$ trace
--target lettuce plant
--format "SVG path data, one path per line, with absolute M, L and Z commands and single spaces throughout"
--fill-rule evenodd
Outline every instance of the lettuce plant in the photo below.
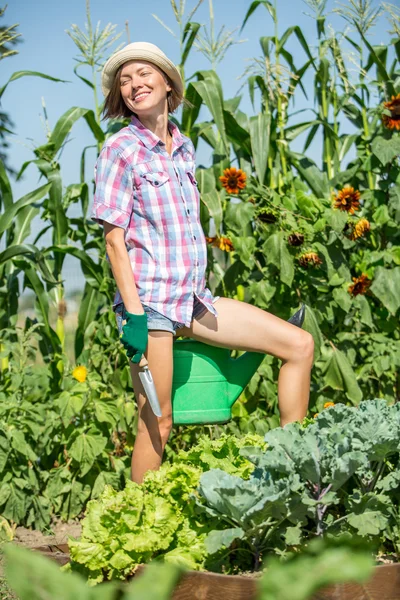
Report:
M 241 438 L 225 435 L 214 441 L 204 438 L 188 452 L 180 452 L 176 464 L 164 463 L 158 471 L 149 471 L 141 485 L 128 481 L 124 490 L 118 491 L 107 485 L 99 499 L 88 502 L 86 515 L 82 522 L 82 535 L 80 540 L 69 539 L 70 554 L 73 562 L 72 568 L 85 572 L 92 584 L 108 579 L 119 578 L 123 579 L 132 574 L 138 565 L 161 555 L 165 561 L 195 569 L 201 568 L 207 555 L 204 540 L 209 531 L 217 525 L 205 515 L 199 512 L 194 500 L 194 495 L 202 473 L 213 465 L 223 465 L 226 471 L 245 477 L 249 476 L 255 466 L 240 454 L 240 448 L 257 444 L 261 448 L 266 447 L 262 437 L 252 434 Z

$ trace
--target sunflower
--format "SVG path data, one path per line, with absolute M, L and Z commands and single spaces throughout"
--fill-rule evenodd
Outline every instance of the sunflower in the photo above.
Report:
M 206 235 L 206 242 L 210 244 L 215 247 L 219 248 L 220 250 L 227 251 L 229 252 L 234 250 L 233 244 L 232 243 L 229 239 L 229 238 L 223 236 L 219 237 L 217 236 L 211 237 L 207 237 Z
M 323 406 L 324 409 L 326 409 L 330 407 L 334 407 L 335 405 L 335 403 L 333 402 L 326 402 Z
M 289 245 L 298 247 L 302 245 L 304 241 L 304 235 L 300 233 L 296 232 L 288 236 L 288 241 Z
M 372 282 L 364 272 L 361 276 L 357 277 L 353 277 L 354 284 L 349 286 L 348 291 L 352 296 L 356 296 L 360 294 L 365 295 Z
M 311 265 L 312 266 L 317 266 L 319 265 L 323 262 L 320 258 L 317 253 L 313 251 L 309 251 L 302 254 L 299 258 L 299 263 L 303 268 L 307 268 Z
M 362 237 L 364 233 L 369 231 L 370 229 L 370 224 L 368 220 L 364 218 L 362 218 L 354 224 L 353 227 L 350 237 L 351 240 L 355 240 L 360 237 Z
M 360 207 L 359 201 L 360 197 L 360 191 L 355 191 L 352 186 L 347 185 L 340 190 L 337 195 L 333 194 L 334 198 L 334 208 L 342 211 L 346 211 L 352 214 Z
M 397 96 L 392 96 L 391 100 L 383 103 L 384 108 L 390 111 L 391 115 L 382 114 L 382 119 L 384 127 L 391 130 L 395 129 L 400 130 L 400 94 L 397 94 Z
M 224 170 L 224 175 L 219 177 L 223 187 L 225 188 L 228 194 L 239 194 L 241 190 L 246 187 L 246 183 L 247 175 L 243 170 L 231 167 Z
M 86 367 L 81 365 L 74 368 L 72 372 L 72 376 L 78 381 L 82 383 L 85 382 L 87 375 L 87 371 Z
M 278 219 L 277 212 L 275 209 L 267 208 L 260 208 L 257 214 L 257 219 L 264 223 L 275 223 Z

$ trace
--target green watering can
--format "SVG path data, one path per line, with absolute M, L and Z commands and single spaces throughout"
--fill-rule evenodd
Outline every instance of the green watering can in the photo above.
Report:
M 174 342 L 173 356 L 174 366 L 172 388 L 172 399 L 173 423 L 182 425 L 224 423 L 231 419 L 231 408 L 265 357 L 264 353 L 254 352 L 247 352 L 235 359 L 231 358 L 229 349 L 212 346 L 192 339 L 186 338 Z M 303 303 L 300 309 L 287 321 L 301 328 L 305 314 L 305 307 Z

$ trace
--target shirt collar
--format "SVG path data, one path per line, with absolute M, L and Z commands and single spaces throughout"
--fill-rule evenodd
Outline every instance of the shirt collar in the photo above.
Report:
M 147 148 L 151 150 L 158 144 L 162 146 L 160 138 L 150 130 L 132 113 L 131 121 L 129 125 L 131 129 Z M 168 120 L 168 127 L 172 137 L 172 151 L 177 149 L 185 143 L 185 141 L 177 125 L 170 120 Z

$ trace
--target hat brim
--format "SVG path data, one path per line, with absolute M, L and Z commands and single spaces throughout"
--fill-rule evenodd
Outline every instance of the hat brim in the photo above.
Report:
M 169 59 L 148 49 L 141 50 L 139 49 L 126 48 L 121 50 L 110 57 L 103 67 L 101 82 L 103 94 L 107 96 L 111 89 L 116 72 L 121 65 L 132 60 L 144 60 L 156 65 L 170 78 L 179 96 L 183 94 L 183 86 L 181 77 L 179 71 Z

